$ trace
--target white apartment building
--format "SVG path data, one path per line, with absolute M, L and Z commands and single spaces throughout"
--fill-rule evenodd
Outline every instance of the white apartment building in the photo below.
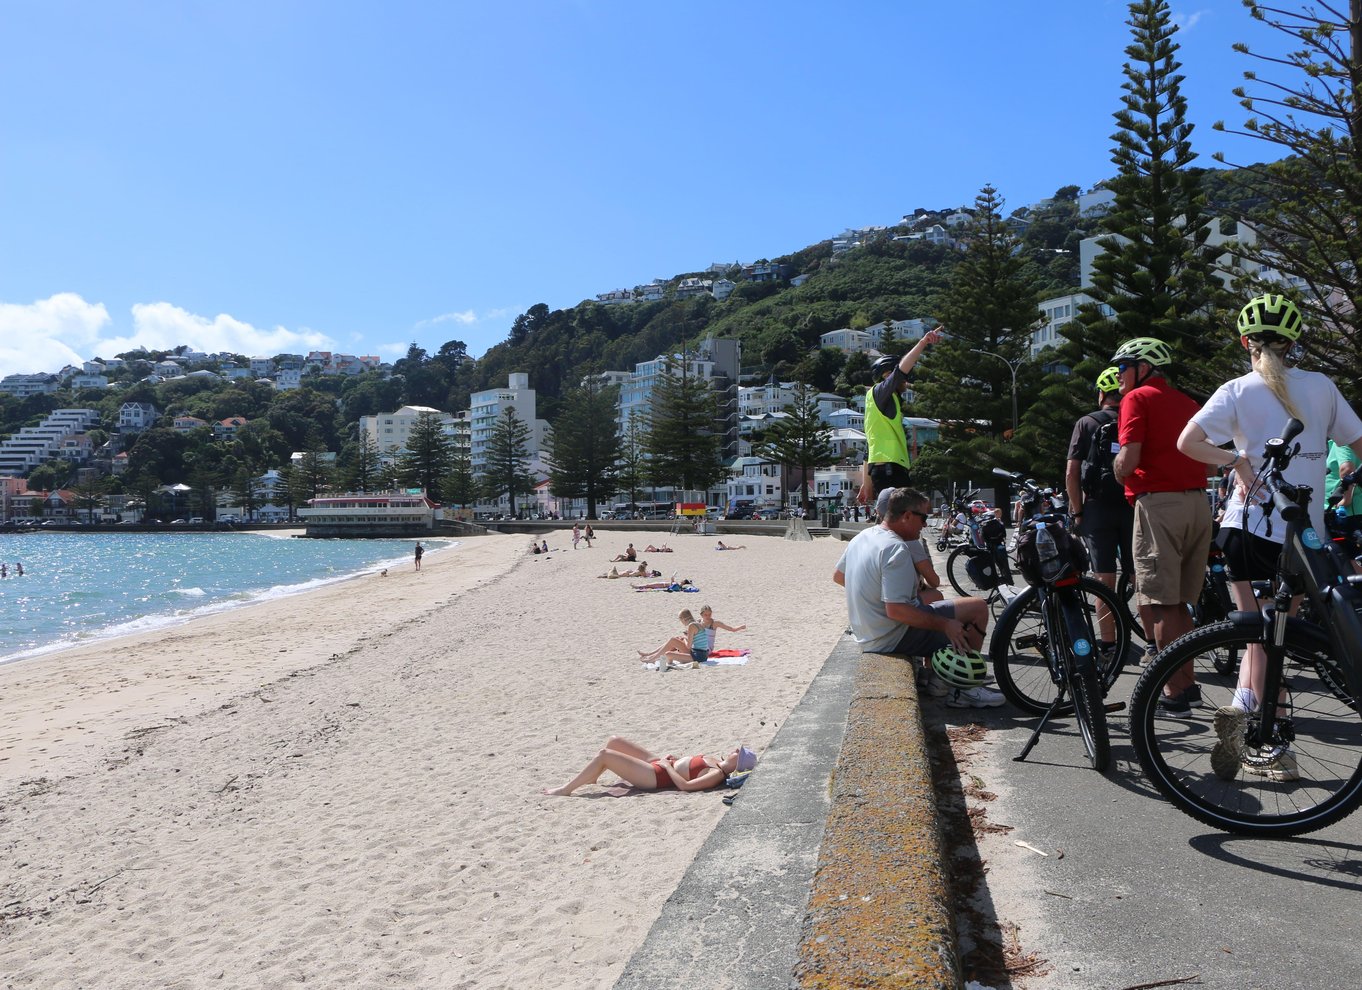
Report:
M 536 457 L 543 446 L 548 424 L 537 416 L 537 401 L 535 389 L 530 388 L 528 373 L 509 373 L 507 386 L 473 393 L 470 399 L 469 419 L 469 450 L 474 474 L 480 474 L 485 470 L 487 447 L 491 440 L 498 421 L 506 409 L 513 409 L 517 418 L 529 427 L 530 434 L 526 444 L 528 455 Z
M 302 368 L 280 368 L 275 374 L 274 383 L 275 389 L 279 391 L 295 389 L 301 386 Z
M 40 374 L 12 374 L 0 379 L 0 392 L 7 393 L 21 398 L 40 394 L 50 394 L 56 392 L 60 386 L 58 378 L 54 375 L 38 373 Z
M 884 321 L 867 327 L 865 331 L 870 337 L 876 349 L 880 349 L 887 329 L 891 330 L 896 342 L 904 344 L 905 352 L 909 345 L 926 334 L 930 328 L 924 319 L 916 318 L 912 319 Z
M 89 409 L 62 409 L 49 413 L 38 426 L 26 427 L 0 443 L 0 475 L 24 475 L 44 461 L 61 454 L 66 440 L 83 434 L 99 422 L 99 412 Z
M 736 288 L 736 283 L 726 278 L 721 278 L 714 281 L 712 288 L 712 294 L 716 300 L 722 301 L 728 298 Z
M 439 419 L 446 433 L 457 442 L 460 431 L 460 420 L 449 413 L 430 407 L 414 405 L 406 405 L 393 412 L 361 417 L 359 421 L 360 434 L 367 434 L 373 441 L 383 461 L 389 463 L 396 459 L 406 447 L 412 430 L 423 415 L 434 415 Z
M 268 377 L 272 375 L 274 371 L 274 363 L 273 358 L 260 356 L 254 356 L 249 359 L 249 368 L 252 374 L 256 377 Z

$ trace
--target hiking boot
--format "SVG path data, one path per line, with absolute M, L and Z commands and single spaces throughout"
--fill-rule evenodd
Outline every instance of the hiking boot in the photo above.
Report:
M 1239 771 L 1245 751 L 1245 727 L 1247 714 L 1244 710 L 1229 706 L 1222 706 L 1216 709 L 1213 722 L 1218 740 L 1210 756 L 1212 771 L 1217 778 L 1224 780 L 1233 779 Z
M 1243 771 L 1275 782 L 1292 782 L 1300 778 L 1297 762 L 1292 751 L 1284 748 L 1280 753 L 1266 762 L 1246 754 L 1241 764 Z
M 984 687 L 980 686 L 968 689 L 956 688 L 950 690 L 945 699 L 945 706 L 955 708 L 981 708 L 998 707 L 1004 704 L 1006 699 L 1002 694 Z

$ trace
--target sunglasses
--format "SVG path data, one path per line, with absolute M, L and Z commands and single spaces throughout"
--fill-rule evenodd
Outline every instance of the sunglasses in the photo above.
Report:
M 1138 362 L 1133 361 L 1131 362 L 1117 362 L 1116 367 L 1119 374 L 1124 374 L 1126 371 L 1136 369 Z
M 918 516 L 924 523 L 930 522 L 930 514 L 915 510 L 909 510 L 910 514 Z

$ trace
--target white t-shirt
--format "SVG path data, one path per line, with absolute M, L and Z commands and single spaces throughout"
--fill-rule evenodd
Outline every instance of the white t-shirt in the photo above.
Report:
M 1323 374 L 1292 368 L 1286 372 L 1287 389 L 1305 427 L 1296 440 L 1301 448 L 1284 473 L 1286 482 L 1313 488 L 1310 506 L 1311 524 L 1322 534 L 1325 530 L 1323 512 L 1328 438 L 1348 445 L 1362 436 L 1362 422 L 1330 379 Z M 1230 442 L 1247 453 L 1255 473 L 1261 468 L 1265 441 L 1281 435 L 1290 415 L 1256 371 L 1224 383 L 1191 420 L 1203 429 L 1210 441 L 1218 445 Z M 1244 505 L 1235 485 L 1232 489 L 1221 525 L 1239 529 L 1281 544 L 1285 539 L 1285 524 L 1273 512 L 1270 531 L 1260 506 L 1251 506 L 1245 521 Z
M 851 540 L 835 568 L 844 574 L 849 619 L 854 636 L 864 652 L 880 652 L 894 649 L 909 627 L 888 617 L 885 602 L 917 604 L 919 578 L 908 543 L 882 526 L 873 526 L 864 530 Z

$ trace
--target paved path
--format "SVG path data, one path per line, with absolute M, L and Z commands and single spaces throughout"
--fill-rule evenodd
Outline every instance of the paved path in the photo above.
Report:
M 1052 963 L 1050 976 L 1026 984 L 1027 989 L 1108 990 L 1197 975 L 1202 987 L 1244 990 L 1291 988 L 1354 990 L 1362 985 L 1362 813 L 1310 836 L 1288 840 L 1249 839 L 1213 831 L 1172 808 L 1145 782 L 1130 746 L 1125 713 L 1112 716 L 1114 768 L 1104 778 L 1090 769 L 1073 720 L 1061 720 L 1048 730 L 1025 764 L 1013 762 L 1029 734 L 1031 722 L 1000 709 L 968 716 L 992 729 L 969 770 L 1000 798 L 987 806 L 990 820 L 1014 826 L 1012 834 L 985 837 L 978 845 L 989 864 L 988 895 L 997 918 L 1019 924 L 1021 946 Z M 1111 696 L 1125 701 L 1137 678 L 1128 669 Z M 938 709 L 928 719 L 960 723 L 960 712 Z M 1047 859 L 1014 844 L 1019 839 L 1051 854 Z

